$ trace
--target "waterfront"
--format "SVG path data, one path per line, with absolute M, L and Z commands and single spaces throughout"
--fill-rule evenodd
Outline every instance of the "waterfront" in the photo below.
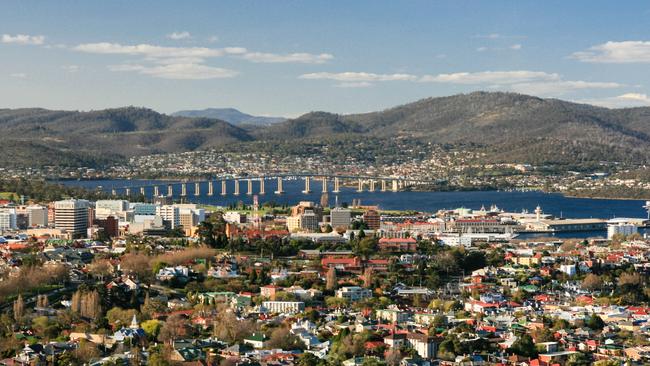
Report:
M 582 218 L 646 217 L 647 213 L 643 207 L 645 201 L 635 200 L 596 199 L 566 197 L 560 194 L 531 191 L 527 192 L 483 191 L 439 192 L 359 192 L 349 187 L 342 187 L 339 195 L 329 192 L 329 203 L 333 204 L 337 195 L 340 203 L 351 203 L 353 199 L 360 199 L 362 205 L 377 205 L 384 210 L 414 210 L 433 213 L 441 209 L 453 209 L 461 207 L 477 209 L 483 206 L 489 208 L 492 204 L 507 211 L 520 212 L 524 210 L 533 211 L 538 204 L 544 211 L 557 217 Z M 260 203 L 271 202 L 281 205 L 291 205 L 302 200 L 320 201 L 321 193 L 321 186 L 319 182 L 312 182 L 312 194 L 302 194 L 304 184 L 302 180 L 291 180 L 283 182 L 286 193 L 280 195 L 272 194 L 277 189 L 275 180 L 266 180 L 266 194 L 258 196 Z M 187 198 L 189 202 L 221 206 L 226 206 L 240 201 L 246 204 L 252 203 L 253 197 L 245 194 L 245 182 L 240 182 L 242 195 L 236 196 L 232 194 L 234 187 L 232 181 L 228 182 L 228 195 L 220 196 L 220 184 L 218 180 L 215 184 L 215 195 L 211 197 L 207 196 L 207 183 L 201 183 L 202 196 L 194 197 L 194 184 L 187 184 L 188 194 Z M 135 186 L 159 184 L 162 192 L 166 192 L 166 186 L 170 182 L 151 180 L 70 180 L 59 182 L 68 185 L 81 186 L 90 189 L 101 188 L 108 191 L 115 187 Z M 174 198 L 180 198 L 180 189 L 178 183 L 174 187 Z M 147 186 L 147 196 L 151 196 L 153 189 Z M 258 190 L 258 183 L 254 181 L 254 192 Z

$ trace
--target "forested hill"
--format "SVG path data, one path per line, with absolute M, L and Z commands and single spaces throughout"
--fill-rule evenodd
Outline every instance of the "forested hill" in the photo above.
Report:
M 252 138 L 246 131 L 221 120 L 205 118 L 172 117 L 144 108 L 128 107 L 87 112 L 65 111 L 53 111 L 41 109 L 8 109 L 0 110 L 0 132 L 9 145 L 3 147 L 8 154 L 1 154 L 0 166 L 36 166 L 62 164 L 67 165 L 101 165 L 133 155 L 144 154 L 187 151 L 217 147 L 230 142 L 250 141 Z
M 257 138 L 316 137 L 334 136 L 341 133 L 365 135 L 382 138 L 402 137 L 437 143 L 471 143 L 485 147 L 493 160 L 538 163 L 558 161 L 639 160 L 648 160 L 650 149 L 650 108 L 609 109 L 554 99 L 546 99 L 513 93 L 489 92 L 477 92 L 437 98 L 430 98 L 378 112 L 349 115 L 338 115 L 322 112 L 313 112 L 257 132 Z
M 250 141 L 280 141 L 295 140 L 296 144 L 327 141 L 341 137 L 352 138 L 370 137 L 378 141 L 400 137 L 428 143 L 453 144 L 460 143 L 477 147 L 488 153 L 488 159 L 492 161 L 526 162 L 535 164 L 592 162 L 601 160 L 646 162 L 650 161 L 650 108 L 609 109 L 588 105 L 511 93 L 476 92 L 437 98 L 430 98 L 373 113 L 340 115 L 324 112 L 311 112 L 299 117 L 265 127 L 241 128 L 218 119 L 169 116 L 148 109 L 131 107 L 87 112 L 30 109 L 0 110 L 0 132 L 4 138 L 4 154 L 0 154 L 0 166 L 24 165 L 33 166 L 53 164 L 97 166 L 140 154 L 189 151 L 220 147 L 236 142 L 241 146 Z

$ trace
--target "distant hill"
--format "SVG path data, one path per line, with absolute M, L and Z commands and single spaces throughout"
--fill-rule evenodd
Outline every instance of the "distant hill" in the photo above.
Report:
M 484 153 L 486 162 L 523 162 L 537 164 L 597 165 L 599 161 L 624 161 L 650 164 L 650 107 L 611 109 L 553 99 L 547 99 L 512 93 L 476 92 L 437 98 L 430 98 L 372 113 L 341 115 L 324 112 L 311 112 L 296 118 L 263 126 L 253 126 L 231 116 L 232 124 L 220 119 L 201 117 L 168 116 L 148 109 L 131 107 L 86 112 L 33 109 L 0 109 L 0 135 L 3 139 L 0 166 L 81 165 L 99 166 L 143 154 L 182 152 L 236 145 L 238 149 L 253 152 L 261 146 L 270 147 L 289 142 L 295 151 L 306 151 L 308 144 L 347 141 L 384 141 L 397 138 L 407 139 L 423 144 L 460 144 Z M 237 111 L 233 116 L 244 115 Z
M 145 154 L 189 151 L 220 146 L 226 143 L 253 140 L 245 130 L 220 120 L 203 118 L 172 117 L 144 108 L 127 107 L 123 108 L 85 112 L 69 111 L 53 111 L 42 109 L 0 109 L 0 132 L 5 140 L 10 141 L 12 146 L 8 151 L 14 154 L 0 154 L 0 166 L 29 165 L 39 166 L 55 164 L 58 157 L 64 158 L 59 163 L 67 165 L 86 165 L 90 162 L 99 162 L 115 160 L 135 155 Z
M 230 123 L 234 125 L 250 125 L 263 126 L 285 121 L 287 118 L 277 117 L 253 116 L 254 115 L 247 114 L 233 108 L 207 108 L 209 109 L 197 110 L 184 110 L 173 113 L 172 116 L 212 118 L 219 119 Z
M 522 161 L 536 163 L 594 160 L 650 160 L 650 108 L 610 109 L 553 99 L 546 99 L 513 93 L 491 92 L 477 92 L 446 97 L 426 99 L 377 112 L 348 115 L 336 115 L 323 112 L 314 112 L 269 127 L 255 133 L 257 138 L 273 138 L 300 137 L 321 138 L 333 136 L 340 133 L 354 134 L 385 138 L 401 137 L 435 143 L 454 143 L 475 144 L 486 148 L 493 160 L 506 161 Z

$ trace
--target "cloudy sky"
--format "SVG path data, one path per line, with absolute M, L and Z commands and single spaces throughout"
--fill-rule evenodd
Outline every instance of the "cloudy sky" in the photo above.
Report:
M 209 107 L 236 107 L 246 112 L 263 115 L 294 116 L 313 110 L 347 113 L 377 110 L 431 96 L 441 96 L 479 90 L 511 91 L 614 107 L 650 105 L 650 4 L 646 1 L 417 1 L 335 1 L 217 1 L 98 1 L 4 1 L 0 13 L 0 108 L 33 107 L 84 110 L 132 105 L 149 107 L 162 112 Z

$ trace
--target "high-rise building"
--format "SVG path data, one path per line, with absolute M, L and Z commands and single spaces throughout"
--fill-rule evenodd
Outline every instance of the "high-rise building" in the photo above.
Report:
M 38 205 L 27 206 L 28 219 L 29 217 L 28 223 L 29 227 L 46 227 L 48 224 L 48 211 L 47 207 L 42 206 Z
M 302 230 L 307 231 L 317 231 L 319 228 L 319 219 L 317 215 L 312 211 L 307 211 L 301 215 L 300 216 L 300 226 Z
M 98 200 L 95 204 L 95 218 L 101 219 L 105 219 L 109 216 L 115 216 L 123 212 L 128 210 L 129 206 L 129 202 L 125 200 Z
M 156 214 L 156 210 L 159 205 L 154 204 L 150 203 L 135 203 L 131 205 L 134 212 L 134 215 L 138 215 L 155 216 Z
M 4 231 L 8 231 L 17 229 L 17 222 L 16 213 L 15 209 L 0 209 L 0 232 Z
M 84 237 L 86 235 L 89 222 L 88 212 L 89 206 L 89 201 L 83 200 L 69 199 L 55 202 L 55 225 L 57 229 L 61 229 L 66 231 L 74 238 Z
M 346 208 L 337 207 L 330 210 L 330 224 L 334 229 L 339 228 L 346 228 L 350 225 L 351 219 L 351 210 Z
M 378 230 L 380 227 L 380 217 L 379 213 L 375 210 L 370 209 L 372 210 L 367 210 L 363 215 L 363 220 L 366 224 L 368 227 L 368 229 L 374 230 Z
M 171 229 L 175 229 L 180 227 L 180 215 L 179 208 L 175 206 L 171 205 L 163 205 L 157 207 L 156 211 L 156 215 L 162 217 L 166 225 Z
M 101 228 L 102 228 L 107 235 L 112 238 L 119 236 L 119 222 L 114 216 L 109 216 L 103 219 L 95 219 L 93 224 Z
M 306 212 L 307 211 L 312 211 L 316 216 L 318 221 L 322 221 L 323 210 L 321 206 L 317 205 L 313 202 L 307 201 L 302 201 L 297 205 L 291 208 L 291 216 L 297 216 Z

